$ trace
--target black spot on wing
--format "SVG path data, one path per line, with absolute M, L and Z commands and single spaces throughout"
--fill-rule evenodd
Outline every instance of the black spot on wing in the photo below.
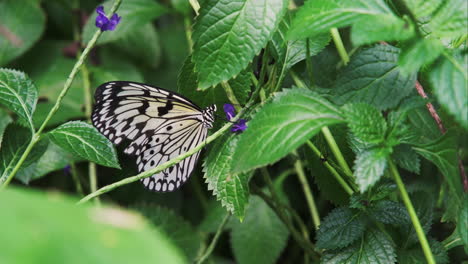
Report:
M 158 112 L 158 116 L 160 117 L 165 115 L 169 113 L 169 111 L 173 109 L 173 104 L 171 100 L 167 100 L 167 102 L 165 106 L 161 107 L 159 107 L 157 108 Z

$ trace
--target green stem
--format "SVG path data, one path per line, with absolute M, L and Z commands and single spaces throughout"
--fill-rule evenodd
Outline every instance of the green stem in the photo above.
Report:
M 52 117 L 58 110 L 60 106 L 61 102 L 68 91 L 76 75 L 84 61 L 102 33 L 102 32 L 99 28 L 94 34 L 76 63 L 75 64 L 65 83 L 63 88 L 57 99 L 55 104 L 43 122 L 38 130 L 33 136 L 18 162 L 2 186 L 3 189 L 8 185 L 15 175 L 19 170 L 36 143 L 40 140 L 42 131 L 43 131 Z M 110 12 L 111 15 L 116 11 L 120 4 L 122 0 L 116 0 Z
M 91 193 L 96 191 L 97 189 L 97 179 L 96 164 L 93 162 L 89 162 L 88 164 L 88 168 L 90 185 L 90 189 Z M 99 197 L 94 198 L 96 206 L 97 205 L 101 204 L 100 203 Z
M 352 179 L 353 178 L 353 174 L 345 159 L 332 134 L 328 127 L 322 127 L 322 132 L 334 155 L 338 163 L 343 170 L 346 175 Z
M 224 227 L 228 221 L 229 217 L 230 219 L 230 215 L 228 212 L 224 218 L 220 225 L 219 225 L 216 233 L 207 249 L 204 254 L 200 257 L 196 263 L 199 264 L 203 263 L 211 254 L 214 249 L 221 234 L 224 228 Z
M 325 160 L 323 163 L 325 166 L 335 178 L 345 191 L 350 195 L 351 195 L 355 192 L 341 176 L 329 162 Z M 324 157 L 318 148 L 309 140 L 306 143 L 313 151 L 319 158 L 324 158 Z
M 258 88 L 252 95 L 249 101 L 246 105 L 231 121 L 227 123 L 217 131 L 210 136 L 204 141 L 200 143 L 192 149 L 150 170 L 146 171 L 134 176 L 129 177 L 119 181 L 103 187 L 94 192 L 89 194 L 81 199 L 77 204 L 81 204 L 93 198 L 108 192 L 114 189 L 119 187 L 139 180 L 153 175 L 166 169 L 188 157 L 196 153 L 204 147 L 219 137 L 233 125 L 233 123 L 237 122 L 247 110 L 249 108 L 252 106 L 258 93 Z
M 292 70 L 289 71 L 289 72 L 293 80 L 297 87 L 302 88 L 307 88 L 307 86 L 305 84 L 296 73 Z
M 310 186 L 307 180 L 307 178 L 303 169 L 302 163 L 298 156 L 296 151 L 292 152 L 297 156 L 297 158 L 294 164 L 295 170 L 301 184 L 303 191 L 305 195 L 306 199 L 314 225 L 315 229 L 318 230 L 320 225 L 320 219 L 318 211 L 314 200 Z
M 393 175 L 398 188 L 400 192 L 401 196 L 409 214 L 419 240 L 427 262 L 430 264 L 434 264 L 436 263 L 428 242 L 418 217 L 407 192 L 404 184 L 402 180 L 396 167 L 391 159 L 388 159 L 388 163 L 390 168 L 390 170 Z
M 332 28 L 330 31 L 331 34 L 336 47 L 339 54 L 342 60 L 344 65 L 348 65 L 347 64 L 349 61 L 349 57 L 342 41 L 338 30 L 336 29 L 338 28 Z
M 71 167 L 71 175 L 75 184 L 76 190 L 80 197 L 84 196 L 83 188 L 82 187 L 78 173 L 75 163 L 71 163 L 70 165 Z
M 306 66 L 308 74 L 310 87 L 313 87 L 314 80 L 313 77 L 313 71 L 311 62 L 310 47 L 310 38 L 307 38 L 306 41 Z
M 221 82 L 221 85 L 225 91 L 226 94 L 229 100 L 233 105 L 236 110 L 236 111 L 240 111 L 241 107 L 241 106 L 234 93 L 231 87 L 228 82 Z

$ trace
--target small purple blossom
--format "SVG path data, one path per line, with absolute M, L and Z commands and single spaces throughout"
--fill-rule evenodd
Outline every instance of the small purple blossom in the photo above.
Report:
M 247 126 L 246 121 L 245 119 L 240 119 L 232 126 L 231 131 L 232 132 L 236 133 L 240 133 L 246 130 Z M 223 108 L 226 115 L 227 120 L 230 121 L 236 116 L 235 108 L 230 104 L 224 104 Z
M 107 17 L 104 11 L 104 7 L 102 6 L 98 6 L 96 10 L 98 14 L 96 18 L 95 25 L 103 31 L 107 31 L 108 30 L 113 31 L 116 27 L 117 25 L 120 21 L 121 17 L 120 17 L 116 14 L 113 15 L 110 20 Z
M 66 165 L 63 169 L 64 174 L 66 175 L 70 175 L 71 173 L 71 167 L 68 163 L 68 165 Z

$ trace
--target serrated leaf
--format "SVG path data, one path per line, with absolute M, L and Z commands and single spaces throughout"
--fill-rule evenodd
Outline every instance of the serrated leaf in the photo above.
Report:
M 1 148 L 1 144 L 3 140 L 3 137 L 6 127 L 13 121 L 6 111 L 0 108 L 0 150 Z
M 410 249 L 402 250 L 404 249 L 398 251 L 398 257 L 399 263 L 412 264 L 416 264 L 425 263 L 426 261 L 424 254 L 419 245 L 416 245 Z M 449 260 L 447 250 L 441 243 L 433 239 L 429 238 L 429 244 L 436 263 L 439 264 L 445 264 L 450 263 Z
M 117 208 L 101 207 L 76 206 L 76 201 L 57 192 L 40 192 L 23 189 L 9 188 L 0 192 L 0 212 L 9 212 L 1 215 L 1 225 L 10 227 L 2 231 L 0 242 L 4 251 L 0 257 L 0 263 L 34 263 L 39 261 L 50 264 L 66 263 L 70 264 L 89 263 L 112 263 L 116 264 L 133 263 L 145 264 L 157 262 L 176 264 L 189 262 L 168 238 L 157 229 L 152 228 L 140 215 Z M 22 230 L 22 235 L 18 236 L 18 230 Z M 55 252 L 52 254 L 44 254 L 44 252 Z M 78 256 L 75 249 L 80 249 Z
M 444 54 L 444 56 L 439 60 L 431 71 L 429 77 L 438 100 L 444 108 L 448 110 L 465 129 L 468 129 L 468 74 L 466 70 L 468 67 L 468 55 L 455 54 L 452 56 L 448 54 Z
M 375 43 L 381 41 L 400 41 L 409 39 L 414 36 L 414 26 L 409 19 L 400 19 L 399 17 L 391 15 L 386 15 L 382 16 L 367 16 L 358 20 L 353 24 L 351 32 L 351 40 L 354 46 L 358 46 Z
M 132 209 L 136 210 L 146 216 L 153 225 L 165 235 L 167 236 L 172 243 L 178 246 L 180 250 L 184 252 L 187 259 L 195 259 L 201 244 L 201 238 L 192 225 L 186 220 L 171 210 L 157 205 L 149 204 L 138 204 L 140 205 L 131 206 Z
M 114 146 L 113 146 L 111 142 L 100 133 L 92 126 L 86 123 L 79 121 L 71 121 L 60 126 L 48 133 L 52 141 L 59 146 L 73 154 L 88 160 L 107 167 L 120 168 Z
M 122 3 L 117 11 L 117 14 L 122 17 L 120 22 L 114 31 L 104 32 L 98 41 L 98 44 L 102 44 L 115 41 L 131 33 L 156 18 L 167 12 L 167 9 L 163 6 L 155 1 L 149 0 L 125 0 L 127 1 L 122 1 Z M 88 19 L 83 31 L 83 44 L 87 44 L 98 28 L 95 25 L 95 21 L 98 14 L 94 11 L 92 15 Z M 106 15 L 110 16 L 109 12 L 114 2 L 109 0 L 108 0 L 103 4 Z
M 272 100 L 261 107 L 248 123 L 248 128 L 240 136 L 239 143 L 233 158 L 233 162 L 232 167 L 234 172 L 248 171 L 254 168 L 272 163 L 280 159 L 309 139 L 318 132 L 322 127 L 342 122 L 344 121 L 339 110 L 333 105 L 316 93 L 306 89 L 292 88 L 294 89 L 288 89 L 276 94 Z
M 453 38 L 461 36 L 465 34 L 468 27 L 468 9 L 463 7 L 466 7 L 466 0 L 447 0 L 442 4 L 438 10 L 431 19 L 429 23 L 429 27 L 431 28 L 433 34 L 437 35 L 439 37 L 449 37 Z
M 348 104 L 343 107 L 342 111 L 346 119 L 348 126 L 355 137 L 357 137 L 359 141 L 363 141 L 367 143 L 374 144 L 381 143 L 384 139 L 387 128 L 387 124 L 380 111 L 370 105 L 364 104 Z
M 431 116 L 426 107 L 422 107 L 412 111 L 408 113 L 408 119 L 411 129 L 416 137 L 414 140 L 414 144 L 423 144 L 431 142 L 440 137 L 440 132 L 435 121 Z
M 146 65 L 154 68 L 158 66 L 160 62 L 161 58 L 161 46 L 159 42 L 159 36 L 155 28 L 152 23 L 148 23 L 144 25 L 133 30 L 126 34 L 114 43 L 119 49 L 130 56 L 133 60 L 137 61 L 139 65 Z
M 38 160 L 27 167 L 20 170 L 15 177 L 23 183 L 27 185 L 30 181 L 38 179 L 46 175 L 51 172 L 65 168 L 68 165 L 74 162 L 82 161 L 83 159 L 79 157 L 71 155 L 70 153 L 57 146 L 54 142 L 49 142 L 46 150 L 42 156 Z
M 365 191 L 372 186 L 382 177 L 385 170 L 387 166 L 387 159 L 390 155 L 392 151 L 391 149 L 383 147 L 383 148 L 377 147 L 358 153 L 354 165 L 354 174 L 356 178 L 357 183 L 361 192 Z
M 32 137 L 31 131 L 14 123 L 9 125 L 6 129 L 4 134 L 2 147 L 0 150 L 0 183 L 3 183 L 11 173 L 23 154 Z M 46 149 L 48 144 L 48 139 L 42 139 L 33 147 L 28 156 L 24 161 L 21 168 L 25 168 L 40 158 Z
M 276 60 L 281 66 L 281 71 L 285 72 L 297 63 L 305 59 L 307 55 L 307 47 L 306 40 L 287 40 L 286 35 L 289 31 L 291 20 L 290 14 L 288 12 L 284 17 L 279 25 L 278 29 L 273 36 L 272 41 L 273 48 L 275 52 Z M 325 46 L 330 42 L 330 37 L 329 33 L 325 33 L 313 37 L 309 39 L 309 52 L 311 57 L 315 55 L 325 48 Z
M 429 15 L 433 13 L 441 4 L 445 0 L 404 0 L 405 3 L 409 9 L 410 9 L 412 14 L 417 18 L 421 18 Z
M 242 223 L 238 222 L 233 225 L 231 233 L 231 244 L 236 261 L 241 264 L 255 263 L 262 264 L 275 263 L 286 245 L 289 233 L 288 229 L 267 204 L 257 196 L 251 196 L 246 212 L 246 217 Z
M 22 54 L 31 47 L 39 39 L 43 32 L 45 27 L 45 14 L 41 9 L 38 1 L 25 1 L 5 0 L 0 2 L 0 15 L 1 19 L 0 26 L 0 48 L 0 66 L 5 65 L 12 60 Z
M 38 95 L 37 94 L 37 89 L 32 82 L 23 72 L 2 68 L 0 71 L 0 102 L 15 113 L 26 122 L 26 123 L 33 131 L 34 127 L 32 121 L 32 116 L 34 112 Z
M 420 161 L 419 157 L 416 152 L 412 149 L 410 145 L 404 144 L 395 147 L 392 154 L 392 160 L 394 160 L 398 166 L 407 170 L 414 173 L 419 174 L 420 170 Z
M 347 246 L 361 237 L 365 229 L 365 223 L 358 211 L 353 211 L 349 208 L 341 207 L 333 210 L 324 218 L 320 225 L 316 238 L 317 242 L 316 245 L 318 248 L 329 249 L 339 249 Z
M 443 175 L 449 186 L 451 196 L 453 196 L 458 206 L 461 206 L 463 190 L 461 183 L 457 165 L 457 156 L 456 139 L 457 135 L 452 131 L 448 131 L 445 135 L 434 141 L 424 145 L 419 145 L 412 148 L 419 154 L 436 165 Z
M 396 262 L 396 255 L 393 242 L 384 234 L 378 231 L 373 230 L 367 231 L 363 238 L 358 241 L 353 245 L 343 250 L 328 251 L 322 256 L 321 263 L 326 264 L 388 264 Z
M 299 10 L 293 20 L 288 36 L 289 39 L 300 39 L 310 37 L 322 33 L 327 32 L 334 27 L 343 27 L 358 23 L 366 19 L 377 17 L 381 19 L 385 19 L 387 22 L 396 23 L 402 21 L 392 13 L 391 9 L 387 6 L 383 0 L 358 0 L 354 1 L 340 0 L 308 0 Z M 380 32 L 375 34 L 383 35 Z M 368 32 L 369 35 L 373 32 Z
M 379 200 L 374 203 L 367 211 L 371 218 L 375 219 L 375 220 L 383 223 L 397 226 L 406 224 L 410 223 L 410 219 L 406 209 L 401 203 L 396 202 L 389 200 Z
M 419 191 L 414 193 L 410 197 L 417 215 L 422 227 L 425 234 L 427 234 L 431 228 L 433 220 L 434 212 L 434 207 L 435 203 L 434 199 L 433 192 L 430 192 L 427 186 L 423 186 L 423 192 Z M 402 241 L 402 247 L 409 247 L 412 245 L 417 245 L 419 241 L 416 232 L 412 223 L 408 223 L 407 225 L 401 227 Z
M 399 49 L 388 45 L 378 45 L 363 50 L 352 56 L 350 63 L 345 68 L 339 76 L 335 84 L 334 94 L 336 94 L 334 101 L 340 105 L 352 102 L 361 102 L 370 104 L 381 110 L 385 110 L 397 106 L 401 100 L 410 94 L 414 90 L 414 86 L 416 79 L 416 74 L 407 75 L 402 73 L 397 64 L 399 52 Z
M 403 49 L 399 57 L 398 63 L 401 68 L 404 72 L 411 73 L 417 72 L 421 66 L 427 65 L 433 62 L 442 52 L 444 48 L 443 44 L 438 39 L 432 38 L 426 38 L 417 41 L 411 45 Z
M 273 34 L 279 23 L 287 8 L 287 1 L 283 0 L 255 1 L 256 0 L 208 0 L 203 2 L 200 13 L 194 26 L 194 31 L 193 35 L 194 43 L 193 61 L 195 64 L 195 68 L 199 75 L 199 88 L 204 89 L 230 79 L 235 76 L 244 69 L 253 58 L 267 43 Z
M 208 185 L 208 189 L 213 191 L 213 193 L 226 209 L 236 215 L 241 220 L 244 218 L 246 206 L 248 202 L 249 193 L 248 188 L 248 182 L 250 177 L 250 173 L 232 173 L 231 164 L 232 164 L 233 154 L 238 145 L 238 135 L 234 134 L 227 134 L 217 140 L 204 162 L 204 169 L 206 182 Z

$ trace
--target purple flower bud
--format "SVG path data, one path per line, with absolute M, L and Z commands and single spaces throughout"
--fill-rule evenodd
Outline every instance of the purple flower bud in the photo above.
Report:
M 68 163 L 68 165 L 66 165 L 63 169 L 64 174 L 66 175 L 70 175 L 71 173 L 71 167 Z
M 110 20 L 107 17 L 104 11 L 104 7 L 102 6 L 98 6 L 96 10 L 98 14 L 95 21 L 95 25 L 103 31 L 107 31 L 108 30 L 113 31 L 116 27 L 117 25 L 120 21 L 121 17 L 120 17 L 116 14 L 114 14 Z
M 236 123 L 235 123 L 231 129 L 231 132 L 240 133 L 246 130 L 247 126 L 246 121 L 245 119 L 241 119 Z
M 229 104 L 224 104 L 223 107 L 224 111 L 226 115 L 227 120 L 229 121 L 233 118 L 234 118 L 236 114 L 235 111 L 235 107 L 234 109 L 233 105 Z

